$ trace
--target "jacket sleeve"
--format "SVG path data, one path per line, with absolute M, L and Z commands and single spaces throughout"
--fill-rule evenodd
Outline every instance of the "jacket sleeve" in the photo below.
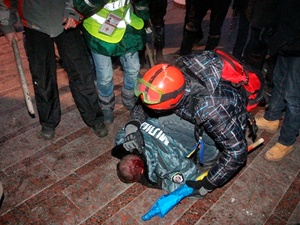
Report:
M 245 136 L 245 131 L 247 123 L 247 117 L 246 112 L 244 109 L 244 100 L 232 87 L 220 85 L 223 90 L 223 94 L 213 97 L 208 97 L 207 102 L 212 101 L 201 111 L 202 123 L 206 132 L 214 140 L 217 147 L 221 152 L 221 156 L 215 165 L 209 170 L 208 179 L 209 182 L 216 186 L 221 186 L 234 176 L 245 164 L 248 152 L 247 149 L 247 142 Z
M 1 25 L 8 25 L 9 16 L 10 12 L 6 5 L 5 5 L 3 1 L 0 1 L 0 21 Z
M 17 14 L 16 16 L 17 8 L 17 1 L 15 0 L 10 0 L 12 1 L 6 0 L 2 1 L 0 1 L 0 17 L 1 31 L 5 34 L 15 32 L 14 24 L 17 22 Z

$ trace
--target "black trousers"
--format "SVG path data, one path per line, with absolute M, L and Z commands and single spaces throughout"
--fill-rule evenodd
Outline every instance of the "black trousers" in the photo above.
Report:
M 198 25 L 200 30 L 201 28 L 201 24 L 209 9 L 211 11 L 210 18 L 210 29 L 209 34 L 212 35 L 221 35 L 221 29 L 228 10 L 231 2 L 231 0 L 193 0 L 188 2 L 189 11 L 188 14 L 188 21 L 193 22 L 193 23 Z
M 155 26 L 163 26 L 164 24 L 164 16 L 166 15 L 166 11 L 168 3 L 168 1 L 166 0 L 150 0 L 149 3 L 149 13 L 151 21 L 154 27 Z
M 58 36 L 53 38 L 46 34 L 29 28 L 25 28 L 25 42 L 29 64 L 33 82 L 37 108 L 39 116 L 39 120 L 42 127 L 46 129 L 50 129 L 54 130 L 58 125 L 61 119 L 61 110 L 59 96 L 56 73 L 55 53 L 54 42 L 55 42 L 69 79 L 69 86 L 77 107 L 84 121 L 88 126 L 92 127 L 103 121 L 103 114 L 99 104 L 99 99 L 94 85 L 95 71 L 88 51 L 81 35 L 79 29 L 72 29 L 64 31 Z

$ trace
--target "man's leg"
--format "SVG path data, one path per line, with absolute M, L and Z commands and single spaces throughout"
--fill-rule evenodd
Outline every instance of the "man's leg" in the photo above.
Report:
M 213 0 L 210 2 L 211 6 L 210 25 L 209 37 L 208 38 L 206 45 L 205 50 L 211 50 L 215 49 L 218 45 L 220 40 L 221 34 L 221 29 L 226 16 L 231 2 L 231 0 Z
M 42 136 L 47 140 L 54 138 L 54 131 L 60 121 L 61 117 L 61 113 L 56 73 L 54 41 L 48 35 L 32 29 L 25 28 L 24 33 L 26 36 L 26 50 L 29 62 L 30 72 L 31 72 L 35 95 L 36 101 L 37 110 L 39 115 L 39 120 L 42 127 Z
M 199 0 L 195 1 L 187 1 L 185 21 L 184 25 L 183 38 L 180 49 L 180 55 L 186 55 L 191 53 L 193 46 L 195 43 L 200 41 L 203 37 L 202 27 L 201 26 L 203 19 L 207 13 L 209 9 L 209 1 L 205 0 Z
M 97 77 L 97 88 L 100 100 L 100 102 L 104 115 L 104 121 L 107 123 L 111 123 L 114 121 L 113 110 L 114 112 L 115 102 L 114 86 L 113 79 L 113 70 L 111 57 L 92 52 L 92 56 L 95 64 Z
M 245 11 L 241 11 L 240 13 L 239 11 L 239 18 L 238 31 L 234 47 L 232 52 L 233 56 L 240 60 L 242 59 L 244 49 L 246 45 L 247 39 L 248 41 L 248 36 L 250 24 L 251 23 L 247 20 Z
M 166 11 L 168 3 L 168 1 L 166 0 L 150 0 L 149 5 L 149 11 L 151 22 L 153 26 L 154 38 L 154 44 L 156 51 L 156 63 L 162 63 L 165 61 L 163 57 L 163 50 L 165 43 L 165 37 L 164 18 L 165 14 L 166 16 Z
M 137 99 L 134 93 L 134 89 L 136 82 L 137 78 L 139 75 L 140 70 L 140 66 L 138 52 L 134 52 L 136 53 L 127 53 L 123 56 L 120 57 L 120 61 L 123 67 L 124 71 L 124 84 L 123 84 L 121 96 L 122 96 L 122 102 L 125 107 L 129 110 L 132 110 L 135 105 Z
M 101 137 L 106 136 L 108 132 L 103 122 L 104 120 L 102 111 L 99 103 L 99 99 L 94 84 L 95 72 L 93 64 L 79 29 L 69 29 L 71 30 L 65 31 L 61 34 L 55 39 L 59 53 L 62 59 L 64 66 L 69 78 L 69 83 L 71 92 L 81 116 L 84 121 L 88 126 L 93 128 L 97 136 Z

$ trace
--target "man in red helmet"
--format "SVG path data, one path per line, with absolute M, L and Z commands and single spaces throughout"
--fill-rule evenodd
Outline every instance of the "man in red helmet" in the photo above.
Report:
M 199 140 L 199 135 L 204 144 L 204 148 L 201 148 L 199 155 L 200 165 L 210 164 L 210 168 L 206 177 L 200 181 L 194 181 L 190 180 L 185 183 L 195 189 L 194 195 L 204 196 L 216 188 L 222 186 L 236 174 L 244 166 L 247 159 L 247 144 L 245 135 L 245 131 L 247 124 L 247 117 L 246 108 L 247 98 L 240 89 L 232 86 L 230 82 L 225 81 L 221 79 L 221 75 L 223 66 L 222 60 L 212 51 L 205 51 L 201 54 L 197 55 L 189 55 L 178 58 L 174 65 L 160 64 L 153 67 L 140 78 L 139 78 L 135 87 L 135 93 L 139 98 L 138 102 L 131 114 L 131 118 L 125 127 L 125 136 L 123 146 L 127 151 L 131 152 L 135 149 L 144 149 L 143 142 L 137 140 L 140 134 L 141 124 L 146 121 L 149 117 L 156 117 L 162 126 L 162 130 L 187 148 L 192 149 Z

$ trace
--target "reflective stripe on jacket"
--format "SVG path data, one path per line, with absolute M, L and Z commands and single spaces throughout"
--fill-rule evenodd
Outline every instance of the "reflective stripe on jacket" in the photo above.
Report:
M 92 16 L 85 19 L 83 25 L 86 30 L 93 36 L 101 40 L 105 41 L 109 43 L 119 43 L 123 38 L 126 31 L 126 26 L 128 25 L 132 26 L 135 30 L 140 30 L 143 28 L 144 24 L 143 20 L 135 15 L 131 10 L 130 5 L 131 7 L 130 1 L 126 0 L 119 0 L 117 1 L 112 1 L 106 4 L 103 9 L 102 9 L 97 13 Z M 100 30 L 104 23 L 105 23 L 106 19 L 110 14 L 120 17 L 121 19 L 115 28 L 114 32 L 110 35 L 100 32 Z

